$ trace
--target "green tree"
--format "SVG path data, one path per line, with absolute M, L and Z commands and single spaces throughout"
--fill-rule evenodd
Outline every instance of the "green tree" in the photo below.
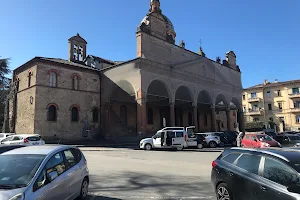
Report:
M 2 127 L 4 119 L 5 107 L 5 101 L 7 96 L 9 92 L 10 79 L 9 79 L 5 76 L 8 75 L 11 71 L 9 68 L 9 58 L 1 58 L 0 56 L 0 126 Z
M 0 83 L 1 87 L 5 87 L 3 86 L 7 84 L 7 80 L 6 75 L 10 73 L 12 71 L 9 68 L 9 60 L 11 59 L 7 58 L 1 58 L 0 56 Z

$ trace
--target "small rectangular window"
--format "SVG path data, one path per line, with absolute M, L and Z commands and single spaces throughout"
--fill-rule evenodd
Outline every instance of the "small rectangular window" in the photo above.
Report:
M 299 94 L 299 88 L 292 88 L 292 94 Z
M 277 90 L 277 96 L 279 96 L 280 98 L 281 94 L 281 90 Z
M 271 92 L 269 91 L 267 91 L 267 97 L 271 97 Z
M 272 110 L 272 104 L 268 104 L 268 110 Z
M 251 94 L 251 98 L 256 98 L 257 97 L 256 92 L 252 92 Z
M 282 107 L 282 103 L 280 102 L 278 102 L 278 109 L 280 110 L 284 109 Z
M 243 100 L 245 100 L 246 99 L 244 94 L 243 96 Z

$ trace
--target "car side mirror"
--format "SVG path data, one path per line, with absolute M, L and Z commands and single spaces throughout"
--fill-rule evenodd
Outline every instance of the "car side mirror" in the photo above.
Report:
M 47 176 L 48 176 L 48 180 L 51 182 L 57 178 L 58 176 L 58 175 L 57 171 L 52 171 L 54 172 L 50 172 Z
M 291 192 L 295 193 L 300 194 L 300 186 L 296 184 L 294 184 L 290 186 L 286 189 L 290 192 Z
M 258 142 L 257 139 L 254 139 L 255 142 Z

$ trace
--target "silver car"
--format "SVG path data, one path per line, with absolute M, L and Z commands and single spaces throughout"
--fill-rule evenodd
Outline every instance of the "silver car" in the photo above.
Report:
M 44 145 L 42 146 L 29 146 L 12 150 L 4 153 L 0 155 L 0 200 L 73 200 L 78 197 L 81 199 L 87 198 L 89 181 L 89 172 L 87 166 L 87 162 L 83 154 L 78 148 L 64 145 Z

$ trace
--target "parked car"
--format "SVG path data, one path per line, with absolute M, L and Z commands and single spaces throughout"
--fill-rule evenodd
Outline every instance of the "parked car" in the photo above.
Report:
M 238 135 L 239 134 L 235 131 L 226 131 L 222 132 L 216 132 L 215 134 L 220 137 L 221 143 L 222 143 L 221 146 L 224 145 L 222 146 L 226 145 L 235 146 L 237 145 L 236 139 Z
M 9 136 L 13 135 L 15 133 L 0 133 L 0 142 Z
M 25 145 L 0 145 L 0 154 L 1 154 L 14 149 L 25 147 Z
M 251 148 L 259 148 L 276 147 L 281 147 L 281 144 L 269 136 L 265 134 L 246 134 L 244 138 L 242 140 L 242 147 Z
M 217 132 L 207 132 L 203 133 L 198 133 L 196 134 L 200 134 L 204 136 L 206 140 L 206 142 L 208 146 L 208 147 L 215 148 L 219 145 L 221 144 L 221 140 L 220 136 L 219 136 L 215 133 L 219 133 Z
M 173 148 L 171 149 L 176 148 L 177 150 L 181 150 L 183 149 L 185 144 L 186 132 L 185 130 L 179 130 L 181 129 L 177 130 L 159 130 L 155 135 L 150 138 L 146 138 L 141 140 L 140 143 L 140 147 L 141 149 L 150 150 L 154 148 L 169 148 L 167 149 Z
M 225 149 L 216 160 L 212 162 L 211 180 L 213 184 L 218 200 L 224 199 L 229 200 L 253 200 L 259 199 L 282 200 L 300 200 L 300 151 L 280 148 L 252 149 L 239 148 Z
M 0 159 L 0 167 L 1 171 L 0 176 L 0 199 L 19 200 L 32 200 L 37 199 L 42 200 L 55 199 L 59 200 L 68 199 L 73 200 L 79 197 L 83 199 L 87 198 L 89 181 L 89 172 L 87 166 L 87 162 L 83 154 L 78 148 L 62 145 L 44 145 L 42 146 L 28 146 L 12 150 L 1 154 Z
M 277 136 L 277 141 L 280 142 L 283 147 L 300 147 L 300 136 L 296 134 L 282 134 Z
M 18 135 L 16 134 L 14 135 L 9 136 L 0 142 L 2 143 L 0 144 L 14 144 L 31 145 L 44 145 L 45 143 L 45 142 L 41 137 L 40 135 L 34 134 L 22 134 Z

